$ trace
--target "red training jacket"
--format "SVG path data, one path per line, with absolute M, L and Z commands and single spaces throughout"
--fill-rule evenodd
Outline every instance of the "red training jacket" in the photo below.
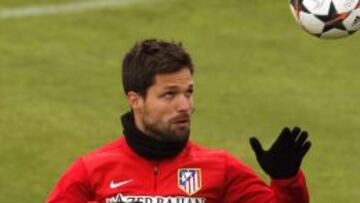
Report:
M 174 158 L 164 160 L 159 162 L 146 160 L 135 153 L 127 144 L 123 136 L 117 140 L 77 159 L 62 176 L 48 198 L 46 203 L 85 203 L 89 202 L 110 203 L 129 203 L 133 202 L 150 203 L 275 203 L 308 203 L 309 199 L 304 176 L 300 171 L 296 177 L 279 180 L 272 180 L 270 186 L 266 185 L 252 170 L 224 151 L 205 148 L 195 144 L 190 141 L 181 153 Z

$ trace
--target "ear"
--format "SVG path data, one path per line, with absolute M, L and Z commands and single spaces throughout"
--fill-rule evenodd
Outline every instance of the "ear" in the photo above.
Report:
M 133 91 L 129 91 L 127 94 L 127 97 L 128 103 L 130 107 L 133 111 L 139 111 L 139 110 L 141 111 L 144 105 L 144 98 L 139 94 Z

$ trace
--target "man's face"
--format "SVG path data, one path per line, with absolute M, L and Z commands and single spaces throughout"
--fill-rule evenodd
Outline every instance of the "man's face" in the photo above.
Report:
M 137 127 L 144 131 L 147 134 L 154 136 L 156 139 L 166 141 L 177 141 L 187 139 L 190 133 L 191 115 L 193 111 L 193 99 L 192 95 L 193 91 L 193 81 L 191 73 L 188 68 L 184 68 L 179 71 L 174 73 L 156 75 L 154 84 L 148 88 L 146 98 L 141 97 L 139 108 L 135 113 L 135 120 Z

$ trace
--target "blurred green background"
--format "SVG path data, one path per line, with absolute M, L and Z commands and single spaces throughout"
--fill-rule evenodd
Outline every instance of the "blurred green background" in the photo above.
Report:
M 360 200 L 359 158 L 360 106 L 360 72 L 359 68 L 360 34 L 339 40 L 321 40 L 307 34 L 297 25 L 291 15 L 287 1 L 241 0 L 163 0 L 153 1 L 145 0 L 139 3 L 122 6 L 115 6 L 84 11 L 47 15 L 0 18 L 0 203 L 25 202 L 43 202 L 61 174 L 76 157 L 115 139 L 123 132 L 118 117 L 127 111 L 120 78 L 120 63 L 126 51 L 137 41 L 147 38 L 158 38 L 181 41 L 192 55 L 196 67 L 195 80 L 195 108 L 192 138 L 202 145 L 226 149 L 252 167 L 260 176 L 268 181 L 266 176 L 259 167 L 248 142 L 249 136 L 256 135 L 267 148 L 276 137 L 283 126 L 301 126 L 309 131 L 313 146 L 302 165 L 306 174 L 312 202 L 318 203 L 341 202 L 352 203 Z M 68 0 L 0 0 L 0 14 L 3 9 L 52 4 L 59 5 L 76 1 Z

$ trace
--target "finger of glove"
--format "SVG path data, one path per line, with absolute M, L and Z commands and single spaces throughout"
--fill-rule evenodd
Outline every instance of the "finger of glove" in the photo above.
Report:
M 299 156 L 301 157 L 301 160 L 309 150 L 310 149 L 312 144 L 310 143 L 312 142 L 309 141 L 305 142 L 305 143 L 299 152 Z
M 292 130 L 291 132 L 294 143 L 296 139 L 297 139 L 301 132 L 301 129 L 299 127 L 295 126 Z
M 253 137 L 251 138 L 250 139 L 250 144 L 257 157 L 260 157 L 264 152 L 263 148 L 261 144 L 257 138 Z
M 301 149 L 303 146 L 308 137 L 308 133 L 305 131 L 303 131 L 303 133 L 302 131 L 295 142 L 295 145 L 296 149 Z
M 291 140 L 291 131 L 288 127 L 284 127 L 286 128 L 283 128 L 280 134 L 274 144 L 272 145 L 271 150 L 278 150 L 288 146 L 290 144 Z
M 296 135 L 300 133 L 301 131 L 301 129 L 299 127 L 295 126 L 292 130 L 292 134 Z

